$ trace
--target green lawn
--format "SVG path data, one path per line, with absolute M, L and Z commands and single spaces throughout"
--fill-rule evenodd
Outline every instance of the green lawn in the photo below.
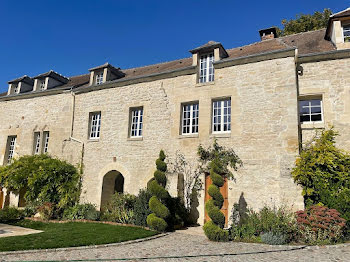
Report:
M 114 243 L 154 236 L 156 232 L 140 228 L 96 223 L 73 222 L 67 223 L 46 223 L 27 220 L 22 220 L 17 222 L 11 223 L 13 225 L 25 227 L 45 231 L 41 233 L 23 236 L 5 237 L 0 239 L 0 251 L 28 250 L 31 249 L 44 249 L 66 247 L 70 247 Z

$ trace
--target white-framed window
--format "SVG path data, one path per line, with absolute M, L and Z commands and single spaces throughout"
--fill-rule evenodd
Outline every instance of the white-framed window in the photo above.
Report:
M 40 141 L 41 137 L 40 136 L 40 132 L 34 132 L 34 154 L 39 154 L 40 152 Z
M 90 127 L 89 138 L 92 139 L 99 139 L 100 135 L 101 119 L 101 112 L 92 112 L 94 113 L 90 113 Z
M 130 130 L 130 137 L 142 137 L 143 119 L 143 108 L 141 107 L 139 108 L 131 108 L 130 115 L 130 125 L 131 123 Z
M 40 86 L 39 87 L 41 91 L 45 90 L 45 79 L 44 79 L 40 81 Z
M 199 109 L 199 103 L 197 102 L 195 103 L 187 104 L 183 104 L 182 107 L 182 134 L 198 134 L 198 129 Z
M 350 24 L 346 24 L 348 25 L 344 25 L 343 28 L 343 32 L 344 42 L 350 42 Z
M 19 86 L 20 85 L 16 84 L 14 86 L 13 92 L 14 94 L 18 94 L 19 92 Z
M 303 100 L 299 100 L 299 109 L 300 121 L 301 123 L 322 122 L 323 118 L 322 99 L 318 98 L 314 98 L 316 99 Z
M 13 157 L 15 152 L 16 140 L 17 137 L 15 136 L 9 136 L 8 138 L 8 142 L 7 151 L 8 149 L 7 156 L 7 164 L 11 164 L 12 162 Z
M 100 73 L 96 75 L 96 85 L 99 85 L 103 83 L 103 73 Z
M 44 154 L 48 152 L 49 141 L 50 135 L 49 131 L 44 131 L 43 134 L 43 152 Z
M 212 53 L 208 54 L 202 55 L 200 57 L 199 78 L 199 82 L 201 83 L 214 81 L 214 69 L 213 65 L 214 59 L 214 54 Z
M 226 98 L 228 99 L 214 100 L 212 106 L 213 110 L 212 127 L 212 132 L 215 133 L 227 133 L 231 131 L 231 98 Z

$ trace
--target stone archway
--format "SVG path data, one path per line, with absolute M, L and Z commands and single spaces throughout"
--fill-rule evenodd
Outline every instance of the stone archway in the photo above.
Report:
M 124 193 L 124 176 L 119 172 L 115 170 L 114 170 L 107 172 L 103 178 L 102 186 L 101 203 L 101 207 L 103 208 L 111 198 L 113 194 L 117 193 Z

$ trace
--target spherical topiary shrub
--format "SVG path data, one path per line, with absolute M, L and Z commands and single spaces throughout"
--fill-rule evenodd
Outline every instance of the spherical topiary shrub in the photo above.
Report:
M 162 149 L 159 154 L 159 157 L 156 161 L 157 170 L 154 173 L 154 179 L 148 183 L 148 189 L 152 196 L 149 202 L 149 207 L 152 212 L 147 218 L 147 223 L 150 228 L 157 231 L 165 231 L 168 226 L 167 222 L 164 220 L 170 215 L 169 209 L 161 202 L 166 200 L 165 199 L 169 198 L 169 192 L 164 188 L 166 184 L 166 174 L 167 166 L 165 162 L 165 155 Z

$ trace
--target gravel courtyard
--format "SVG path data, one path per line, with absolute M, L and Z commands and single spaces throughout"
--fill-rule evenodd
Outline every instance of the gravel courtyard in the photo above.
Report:
M 318 247 L 290 246 L 272 246 L 259 244 L 239 243 L 230 242 L 226 243 L 219 243 L 211 242 L 198 232 L 183 232 L 179 231 L 154 239 L 136 243 L 103 247 L 93 247 L 81 249 L 73 249 L 54 251 L 40 251 L 27 253 L 5 254 L 0 252 L 0 261 L 65 261 L 69 260 L 86 261 L 246 261 L 306 261 L 310 262 L 315 261 L 350 261 L 350 244 L 344 244 L 336 246 Z

